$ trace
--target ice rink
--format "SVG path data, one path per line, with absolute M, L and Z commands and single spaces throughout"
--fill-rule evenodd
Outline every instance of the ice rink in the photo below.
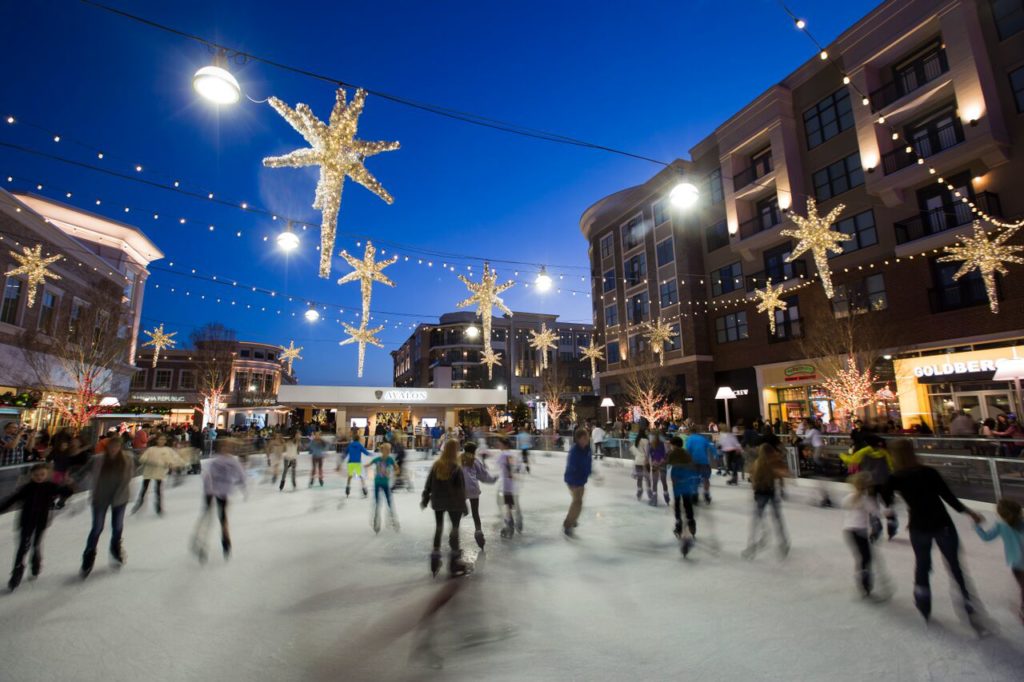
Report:
M 997 543 L 985 544 L 958 518 L 967 570 L 986 609 L 992 635 L 981 640 L 955 614 L 944 567 L 936 553 L 933 623 L 926 625 L 912 605 L 912 554 L 905 530 L 880 549 L 897 591 L 888 604 L 863 601 L 853 587 L 853 560 L 841 534 L 841 512 L 812 507 L 808 490 L 793 490 L 783 508 L 793 544 L 789 558 L 779 559 L 772 546 L 751 562 L 740 557 L 749 530 L 750 492 L 713 480 L 713 505 L 698 507 L 698 548 L 684 561 L 672 533 L 671 513 L 636 501 L 627 468 L 598 464 L 604 484 L 588 486 L 577 540 L 564 539 L 559 528 L 570 498 L 561 480 L 565 457 L 536 456 L 520 497 L 525 514 L 524 535 L 507 541 L 498 537 L 495 493 L 486 486 L 481 503 L 488 543 L 473 575 L 460 579 L 432 578 L 427 567 L 434 516 L 419 509 L 419 494 L 395 493 L 401 531 L 374 534 L 369 523 L 370 502 L 357 494 L 343 502 L 344 482 L 330 465 L 325 488 L 307 488 L 308 459 L 301 459 L 298 491 L 281 493 L 252 470 L 248 500 L 235 496 L 230 512 L 235 553 L 224 562 L 213 529 L 209 564 L 200 565 L 188 545 L 199 511 L 200 480 L 194 476 L 166 491 L 163 518 L 148 509 L 126 520 L 127 565 L 116 573 L 105 556 L 109 523 L 94 572 L 84 583 L 77 574 L 90 514 L 62 512 L 47 531 L 43 575 L 0 597 L 0 679 L 15 682 L 38 680 L 614 680 L 1021 680 L 1024 675 L 1024 628 L 1015 615 L 1019 594 Z M 0 543 L 5 578 L 13 555 L 15 514 L 7 514 Z M 471 521 L 462 525 L 463 545 L 474 549 Z M 427 463 L 416 462 L 420 483 Z

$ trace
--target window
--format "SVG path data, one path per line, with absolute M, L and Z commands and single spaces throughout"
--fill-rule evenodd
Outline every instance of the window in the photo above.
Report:
M 727 222 L 723 220 L 705 229 L 706 250 L 709 253 L 729 245 L 729 238 Z
M 963 141 L 963 133 L 960 121 L 953 104 L 917 122 L 907 126 L 904 132 L 905 137 L 912 145 L 917 155 L 921 157 L 928 157 L 951 147 Z
M 992 11 L 1000 39 L 1003 40 L 1024 30 L 1024 0 L 991 0 Z
M 647 342 L 645 338 L 642 334 L 635 334 L 628 337 L 628 343 L 629 357 L 632 357 L 635 361 L 643 356 L 647 348 Z
M 645 291 L 629 299 L 627 306 L 629 314 L 629 322 L 632 324 L 639 324 L 649 319 L 650 315 L 650 302 L 648 293 Z
M 740 262 L 735 262 L 712 272 L 710 276 L 713 296 L 719 296 L 723 294 L 731 292 L 740 288 L 742 281 L 742 270 Z
M 847 191 L 864 183 L 864 174 L 858 152 L 851 155 L 813 173 L 812 178 L 816 197 L 818 201 L 824 201 Z
M 620 347 L 619 342 L 615 341 L 616 342 L 608 342 L 606 346 L 606 355 L 608 364 L 616 364 L 621 361 L 620 354 Z
M 675 280 L 673 279 L 661 283 L 659 287 L 659 292 L 660 308 L 666 308 L 679 302 L 677 286 Z
M 20 311 L 23 286 L 21 280 L 9 278 L 6 283 L 4 291 L 2 307 L 0 310 L 0 321 L 12 325 L 17 325 Z
M 758 219 L 760 224 L 760 230 L 766 230 L 781 223 L 781 214 L 778 205 L 778 201 L 776 196 L 772 196 L 771 198 L 760 201 L 756 207 L 757 214 L 756 219 Z
M 664 349 L 666 352 L 679 350 L 681 347 L 681 341 L 680 324 L 676 323 L 671 326 L 672 332 L 672 336 L 664 345 Z
M 195 370 L 181 370 L 179 378 L 179 388 L 183 390 L 191 390 L 196 388 L 196 375 Z
M 642 244 L 644 236 L 642 216 L 637 215 L 622 227 L 622 233 L 624 250 L 629 250 Z
M 255 359 L 264 359 L 264 354 L 262 351 L 256 350 L 253 355 Z
M 616 286 L 615 269 L 606 270 L 603 276 L 603 291 L 606 293 L 615 290 Z
M 716 204 L 721 203 L 724 199 L 724 194 L 721 169 L 719 168 L 711 172 L 708 177 L 709 189 L 709 197 L 712 204 Z
M 602 259 L 611 258 L 614 254 L 614 238 L 613 233 L 610 232 L 601 237 L 600 242 L 600 255 Z
M 273 373 L 269 373 L 264 376 L 264 384 L 263 391 L 269 394 L 274 392 L 274 387 L 275 379 Z
M 852 239 L 838 243 L 843 249 L 842 254 L 831 254 L 829 256 L 846 254 L 878 243 L 877 231 L 872 210 L 869 210 L 839 221 L 833 225 L 833 229 L 851 236 Z
M 929 82 L 933 81 L 948 70 L 948 65 L 944 49 L 941 42 L 937 40 L 893 68 L 897 93 L 901 95 L 909 93 Z
M 760 178 L 766 175 L 773 170 L 772 155 L 770 147 L 768 147 L 751 156 L 752 180 Z
M 656 253 L 657 263 L 659 267 L 674 262 L 674 251 L 672 238 L 668 238 L 657 244 L 656 249 Z
M 52 333 L 55 319 L 58 300 L 55 294 L 49 291 L 44 291 L 41 302 L 38 327 L 44 334 L 48 334 Z
M 667 199 L 663 198 L 655 202 L 652 206 L 652 210 L 655 226 L 660 225 L 670 220 L 670 216 L 668 211 L 669 203 Z
M 748 332 L 746 311 L 741 311 L 716 318 L 716 334 L 718 343 L 724 343 L 731 342 L 748 338 Z
M 617 304 L 612 304 L 612 305 L 605 307 L 605 326 L 609 327 L 617 325 L 619 323 L 618 318 L 618 313 Z
M 634 286 L 643 282 L 647 278 L 646 259 L 646 255 L 641 253 L 630 258 L 626 261 L 625 270 L 626 281 L 628 286 Z
M 813 107 L 805 111 L 803 115 L 808 148 L 813 148 L 830 139 L 844 130 L 854 127 L 854 119 L 849 94 L 846 88 L 842 88 L 819 102 Z
M 133 389 L 143 389 L 146 387 L 147 375 L 147 370 L 143 369 L 139 369 L 133 373 L 130 386 Z
M 167 369 L 156 369 L 154 375 L 154 389 L 170 389 L 172 384 L 173 370 Z
M 1017 111 L 1024 114 L 1024 66 L 1009 73 L 1010 82 L 1016 105 Z
M 764 276 L 766 280 L 770 279 L 775 283 L 783 282 L 793 278 L 795 276 L 793 263 L 788 261 L 791 255 L 792 247 L 789 243 L 765 251 L 763 255 L 765 270 Z
M 958 280 L 953 280 L 953 276 L 959 269 L 962 263 L 939 263 L 933 260 L 932 263 L 934 286 L 929 292 L 931 302 L 932 312 L 943 312 L 986 303 L 988 299 L 982 277 L 977 269 L 972 270 Z M 997 295 L 999 295 L 997 278 Z
M 123 291 L 124 297 L 130 305 L 133 303 L 133 298 L 137 277 L 137 273 L 130 268 L 126 268 L 125 275 L 126 281 L 125 286 Z
M 832 302 L 833 312 L 836 318 L 846 317 L 851 314 L 859 314 L 874 311 L 879 311 L 887 308 L 887 298 L 885 288 L 884 278 L 882 274 L 876 274 L 855 282 L 835 286 L 835 292 Z
M 84 303 L 77 299 L 73 299 L 70 309 L 68 321 L 69 340 L 76 343 L 78 339 L 78 333 L 79 323 L 83 310 Z
M 248 381 L 248 372 L 236 372 L 235 377 L 235 382 L 234 389 L 237 391 L 243 391 L 247 387 Z
M 250 350 L 248 349 L 242 349 L 240 352 L 240 357 L 245 358 L 249 358 L 250 356 Z
M 798 301 L 798 297 L 794 296 L 783 300 L 788 304 L 785 310 L 774 310 L 775 322 L 775 331 L 774 336 L 770 337 L 769 341 L 785 340 L 799 338 L 802 336 Z

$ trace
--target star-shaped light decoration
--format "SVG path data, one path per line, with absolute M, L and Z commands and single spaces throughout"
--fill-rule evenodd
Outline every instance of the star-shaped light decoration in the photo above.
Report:
M 651 346 L 652 352 L 658 355 L 660 367 L 664 365 L 664 344 L 673 338 L 674 332 L 671 325 L 658 318 L 657 322 L 645 323 L 645 329 L 644 334 Z
M 275 97 L 269 99 L 270 106 L 304 137 L 311 147 L 298 149 L 286 155 L 264 158 L 263 165 L 271 168 L 319 166 L 320 170 L 313 207 L 322 212 L 320 260 L 320 277 L 327 278 L 330 272 L 343 186 L 347 176 L 362 185 L 389 204 L 393 203 L 393 198 L 363 165 L 366 158 L 384 152 L 399 149 L 400 143 L 391 141 L 364 141 L 355 139 L 359 117 L 362 113 L 366 92 L 358 89 L 347 107 L 345 89 L 339 88 L 328 125 L 317 119 L 308 105 L 299 103 L 294 109 Z
M 602 351 L 606 347 L 603 345 L 596 345 L 592 339 L 590 347 L 580 347 L 581 354 L 584 359 L 589 359 L 591 365 L 592 377 L 597 375 L 597 362 L 604 360 L 604 355 Z
M 510 316 L 513 312 L 507 307 L 498 295 L 513 286 L 514 282 L 510 281 L 497 285 L 497 272 L 490 269 L 489 263 L 485 262 L 480 283 L 474 283 L 462 275 L 458 276 L 473 295 L 455 304 L 457 308 L 464 308 L 476 304 L 477 308 L 476 312 L 481 319 L 484 349 L 488 351 L 491 347 L 492 308 L 496 307 Z
M 376 248 L 367 240 L 363 258 L 359 259 L 352 256 L 343 250 L 340 255 L 355 269 L 353 271 L 340 278 L 337 283 L 342 284 L 358 280 L 360 282 L 362 302 L 362 319 L 369 320 L 369 314 L 373 283 L 378 282 L 391 287 L 395 286 L 394 282 L 382 273 L 383 269 L 393 264 L 398 260 L 398 256 L 394 256 L 388 259 L 380 261 L 375 260 Z
M 281 349 L 280 360 L 287 361 L 288 373 L 291 376 L 293 368 L 293 361 L 303 359 L 300 353 L 303 349 L 303 347 L 295 347 L 292 339 L 288 347 L 280 346 Z
M 358 343 L 358 355 L 357 376 L 361 378 L 363 374 L 366 344 L 372 345 L 383 348 L 383 345 L 375 335 L 384 330 L 384 325 L 379 326 L 371 329 L 367 328 L 365 318 L 358 329 L 344 322 L 342 324 L 349 337 L 338 344 L 341 345 L 346 345 L 354 343 Z
M 1007 246 L 1006 241 L 1015 233 L 1017 228 L 1005 230 L 990 240 L 981 223 L 976 220 L 973 224 L 973 235 L 961 237 L 960 243 L 944 247 L 946 255 L 939 257 L 937 262 L 950 262 L 963 261 L 962 267 L 953 275 L 953 280 L 958 280 L 976 268 L 981 274 L 989 301 L 991 313 L 999 313 L 998 293 L 996 287 L 996 274 L 1008 275 L 1008 270 L 1004 263 L 1024 264 L 1024 258 L 1014 254 L 1024 251 L 1024 246 L 1019 245 Z
M 833 288 L 828 257 L 829 253 L 839 254 L 843 252 L 840 243 L 852 239 L 852 236 L 832 229 L 832 226 L 846 206 L 839 204 L 823 217 L 818 215 L 815 199 L 808 196 L 806 218 L 790 212 L 789 217 L 798 225 L 798 229 L 787 229 L 780 231 L 780 235 L 796 238 L 800 240 L 785 261 L 791 262 L 806 252 L 811 252 L 826 294 L 830 300 L 833 296 Z
M 767 313 L 769 320 L 770 334 L 774 337 L 776 329 L 775 310 L 784 310 L 789 306 L 781 297 L 784 291 L 784 285 L 780 284 L 777 288 L 772 286 L 770 277 L 764 289 L 755 289 L 754 293 L 758 302 L 756 310 L 760 313 Z
M 547 349 L 556 349 L 558 335 L 555 330 L 550 330 L 546 327 L 546 323 L 542 323 L 541 329 L 539 332 L 535 330 L 530 331 L 531 337 L 528 344 L 535 349 L 541 352 L 541 370 L 547 369 L 548 365 L 547 356 Z
M 27 281 L 27 297 L 26 304 L 28 308 L 32 308 L 35 301 L 37 287 L 41 284 L 45 284 L 45 279 L 60 280 L 60 276 L 49 270 L 48 266 L 64 258 L 59 254 L 46 257 L 42 256 L 42 244 L 38 244 L 33 248 L 22 246 L 23 254 L 12 251 L 9 253 L 20 265 L 6 272 L 6 276 L 26 275 Z
M 150 340 L 142 344 L 144 346 L 153 346 L 154 352 L 152 362 L 152 367 L 156 368 L 161 350 L 168 349 L 172 349 L 177 343 L 173 338 L 178 332 L 165 333 L 163 322 L 151 331 L 144 329 L 144 333 L 150 337 Z
M 488 369 L 488 379 L 492 379 L 493 367 L 494 365 L 501 366 L 501 361 L 502 354 L 496 352 L 490 347 L 484 349 L 481 355 L 481 364 L 487 365 Z

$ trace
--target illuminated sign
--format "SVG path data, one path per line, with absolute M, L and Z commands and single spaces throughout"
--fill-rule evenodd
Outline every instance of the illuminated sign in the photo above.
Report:
M 938 376 L 979 373 L 984 372 L 995 372 L 998 364 L 1002 360 L 972 360 L 970 361 L 940 363 L 915 367 L 913 371 L 915 377 Z
M 749 394 L 749 389 L 733 389 L 733 391 L 734 395 L 738 397 L 741 396 L 745 396 Z
M 409 402 L 426 401 L 428 397 L 427 391 L 423 390 L 407 389 L 395 389 L 397 390 L 377 391 L 375 393 L 376 397 L 380 400 L 391 402 Z
M 152 403 L 181 403 L 192 402 L 188 396 L 177 394 L 140 394 L 136 393 L 130 395 L 129 399 L 131 402 Z
M 785 377 L 785 381 L 789 382 L 807 380 L 816 378 L 816 369 L 814 365 L 808 364 L 795 365 L 785 368 L 784 373 Z

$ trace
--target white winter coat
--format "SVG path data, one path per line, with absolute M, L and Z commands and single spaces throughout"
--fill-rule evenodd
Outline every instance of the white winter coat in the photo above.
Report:
M 645 467 L 649 465 L 649 453 L 650 447 L 648 438 L 641 438 L 631 448 L 631 453 L 634 458 L 634 462 L 635 466 L 641 466 Z
M 139 462 L 142 466 L 142 474 L 144 479 L 148 479 L 161 481 L 165 479 L 167 472 L 169 468 L 181 466 L 185 464 L 178 456 L 175 450 L 168 446 L 153 446 L 147 448 L 140 457 Z

